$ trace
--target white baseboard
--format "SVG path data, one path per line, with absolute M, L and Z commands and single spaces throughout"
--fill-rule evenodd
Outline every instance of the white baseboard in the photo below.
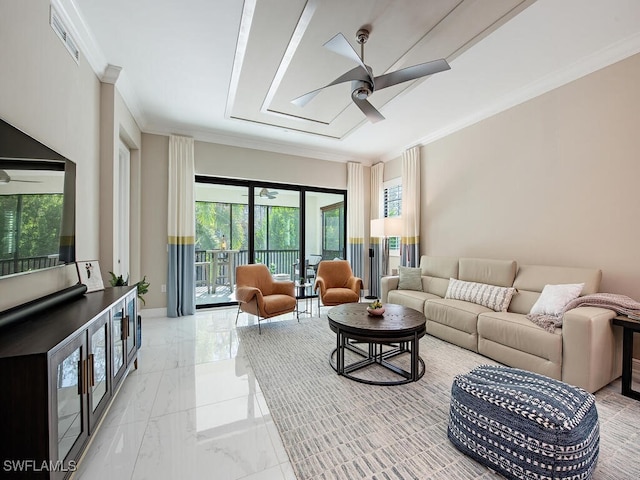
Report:
M 143 319 L 146 318 L 151 318 L 166 317 L 167 315 L 167 309 L 165 306 L 164 308 L 142 309 L 139 312 L 139 313 Z

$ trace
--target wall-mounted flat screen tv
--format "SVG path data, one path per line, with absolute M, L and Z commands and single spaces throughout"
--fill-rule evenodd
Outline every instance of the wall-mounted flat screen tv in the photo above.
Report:
M 35 271 L 75 262 L 75 164 L 13 126 L 0 119 L 0 277 Z

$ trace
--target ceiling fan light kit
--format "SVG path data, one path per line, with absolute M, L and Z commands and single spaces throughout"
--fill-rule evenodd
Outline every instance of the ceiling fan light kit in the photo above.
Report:
M 323 88 L 351 81 L 352 85 L 351 99 L 372 123 L 383 120 L 384 116 L 367 100 L 375 91 L 409 81 L 451 69 L 445 58 L 416 65 L 378 76 L 374 77 L 372 68 L 364 64 L 364 45 L 369 37 L 369 30 L 362 28 L 356 34 L 356 39 L 361 47 L 360 57 L 341 32 L 337 34 L 323 45 L 324 47 L 355 62 L 358 66 L 342 75 L 324 87 L 314 90 L 292 100 L 293 104 L 303 107 L 317 95 Z

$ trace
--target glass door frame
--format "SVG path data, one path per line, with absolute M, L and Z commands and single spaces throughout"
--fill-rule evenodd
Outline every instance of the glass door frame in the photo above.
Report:
M 305 230 L 306 208 L 306 192 L 313 192 L 342 195 L 344 200 L 344 225 L 342 242 L 345 247 L 344 255 L 346 259 L 347 233 L 347 207 L 348 197 L 346 189 L 338 189 L 292 184 L 277 183 L 258 180 L 247 180 L 201 175 L 195 175 L 195 182 L 204 184 L 215 185 L 235 186 L 247 188 L 248 198 L 248 237 L 247 241 L 248 249 L 248 262 L 252 265 L 255 261 L 255 192 L 261 188 L 295 191 L 299 192 L 299 239 L 300 258 L 304 258 L 306 250 Z M 212 304 L 196 304 L 197 309 L 238 305 L 236 301 L 228 302 Z

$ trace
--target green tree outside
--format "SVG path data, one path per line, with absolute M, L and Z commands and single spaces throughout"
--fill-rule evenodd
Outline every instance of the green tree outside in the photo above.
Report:
M 54 255 L 59 253 L 60 230 L 62 221 L 63 201 L 63 194 L 19 194 L 13 195 L 0 196 L 0 234 L 2 242 L 0 252 L 0 259 L 12 259 L 16 254 L 20 258 Z

